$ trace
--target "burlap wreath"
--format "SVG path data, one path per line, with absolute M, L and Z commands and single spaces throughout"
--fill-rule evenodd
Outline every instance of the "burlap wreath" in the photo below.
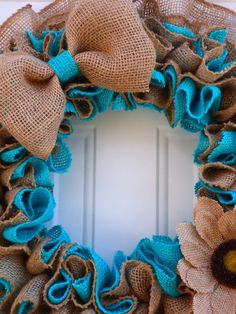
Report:
M 99 0 L 57 0 L 38 13 L 34 12 L 30 6 L 23 7 L 0 27 L 0 156 L 1 201 L 0 216 L 0 313 L 77 313 L 90 314 L 94 313 L 183 314 L 236 314 L 236 88 L 236 64 L 235 59 L 236 13 L 201 0 Z M 65 230 L 59 225 L 47 230 L 43 224 L 52 218 L 55 205 L 50 172 L 64 173 L 69 167 L 73 157 L 64 141 L 74 130 L 70 118 L 75 117 L 87 121 L 110 108 L 114 110 L 133 110 L 141 107 L 164 113 L 172 128 L 178 125 L 190 132 L 199 132 L 199 142 L 194 153 L 194 162 L 199 165 L 199 180 L 195 188 L 198 198 L 193 215 L 193 224 L 184 223 L 177 227 L 178 237 L 173 240 L 166 236 L 157 235 L 140 241 L 132 254 L 128 256 L 119 251 L 115 256 L 112 270 L 91 248 L 71 242 Z

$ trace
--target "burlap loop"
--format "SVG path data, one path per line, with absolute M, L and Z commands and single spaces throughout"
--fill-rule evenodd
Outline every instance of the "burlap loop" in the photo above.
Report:
M 45 284 L 48 282 L 49 278 L 48 274 L 42 274 L 32 278 L 21 290 L 14 301 L 11 308 L 11 314 L 16 314 L 20 312 L 21 310 L 24 314 L 24 311 L 28 310 L 33 313 L 38 311 L 42 303 L 42 294 Z
M 11 211 L 7 216 L 2 218 L 3 220 L 0 221 L 0 255 L 6 255 L 4 254 L 12 255 L 16 255 L 22 252 L 27 253 L 25 254 L 30 255 L 31 251 L 27 243 L 20 243 L 22 244 L 13 243 L 9 242 L 4 236 L 4 231 L 9 227 L 10 227 L 24 223 L 29 221 L 29 219 L 20 211 Z
M 0 305 L 0 309 L 8 310 L 10 314 L 10 307 L 12 302 L 16 297 L 20 291 L 23 286 L 29 281 L 31 277 L 26 270 L 25 265 L 25 261 L 24 257 L 20 255 L 14 256 L 9 256 L 5 255 L 0 257 L 0 273 L 1 289 L 3 289 L 1 292 L 1 296 L 3 296 L 2 301 Z
M 173 48 L 172 44 L 166 39 L 155 33 L 155 24 L 158 23 L 155 19 L 150 18 L 144 21 L 144 27 L 148 35 L 152 41 L 156 51 L 156 61 L 158 62 L 162 62 L 165 58 L 167 55 Z
M 90 261 L 86 262 L 78 256 L 69 256 L 67 260 L 63 264 L 66 271 L 71 275 L 73 282 L 73 288 L 71 298 L 75 306 L 81 309 L 85 309 L 89 307 L 92 303 L 93 284 L 92 283 L 94 279 L 93 275 L 95 268 L 94 264 Z
M 211 70 L 207 65 L 211 60 L 219 58 L 223 55 L 224 51 L 224 47 L 220 46 L 213 49 L 209 51 L 207 51 L 199 67 L 196 72 L 196 74 L 199 78 L 208 83 L 213 83 L 222 78 L 234 70 L 235 66 L 234 62 L 226 67 L 219 70 Z
M 213 124 L 206 127 L 201 137 L 198 145 L 195 151 L 195 161 L 200 163 L 215 162 L 220 161 L 226 164 L 231 165 L 235 164 L 236 156 L 235 142 L 236 130 L 236 126 L 233 122 L 229 122 L 225 124 Z
M 209 163 L 199 168 L 201 169 L 199 171 L 199 176 L 202 181 L 209 186 L 215 187 L 224 190 L 229 190 L 236 191 L 236 169 L 233 167 L 225 165 L 221 163 Z
M 132 4 L 128 0 L 114 1 L 103 0 L 95 3 L 91 1 L 80 1 L 71 13 L 67 22 L 66 32 L 68 51 L 78 65 L 83 75 L 96 86 L 100 86 L 121 92 L 143 92 L 148 90 L 151 76 L 155 63 L 155 50 L 140 21 Z M 1 97 L 0 104 L 0 121 L 17 140 L 31 152 L 38 157 L 46 159 L 55 144 L 57 132 L 62 119 L 65 103 L 65 97 L 57 77 L 53 74 L 60 68 L 64 71 L 60 76 L 60 80 L 65 77 L 68 64 L 68 60 L 61 60 L 62 56 L 58 55 L 53 63 L 52 69 L 46 64 L 32 56 L 18 52 L 1 55 L 0 62 L 0 93 Z M 14 98 L 22 99 L 21 105 L 15 103 Z M 73 76 L 79 76 L 75 69 Z
M 220 88 L 221 94 L 221 98 L 220 107 L 217 111 L 212 113 L 212 115 L 214 119 L 214 121 L 219 122 L 226 122 L 230 121 L 235 122 L 236 110 L 235 111 L 236 91 L 235 87 L 236 85 L 236 81 L 235 77 L 232 77 L 228 78 L 226 77 L 214 83 L 213 85 L 219 88 Z M 189 73 L 187 74 L 180 74 L 179 76 L 179 80 L 181 80 L 186 77 L 188 77 L 196 83 L 198 87 L 204 87 L 206 84 L 206 82 L 198 77 L 194 74 L 193 73 Z M 212 83 L 208 85 L 212 86 Z
M 181 46 L 178 47 L 170 53 L 168 57 L 179 65 L 183 71 L 184 72 L 193 72 L 198 69 L 198 68 L 201 63 L 201 58 L 190 48 L 188 43 L 184 42 Z
M 0 51 L 10 50 L 16 46 L 16 34 L 19 33 L 23 32 L 27 29 L 28 29 L 36 33 L 41 22 L 43 21 L 39 14 L 38 14 L 32 10 L 32 6 L 30 5 L 26 5 L 26 6 L 17 11 L 16 13 L 9 18 L 6 22 L 1 25 L 0 30 Z
M 138 261 L 134 261 L 130 260 L 132 261 L 128 261 L 122 266 L 120 276 L 120 283 L 115 289 L 103 294 L 102 297 L 103 302 L 107 303 L 111 303 L 117 301 L 117 299 L 124 297 L 128 295 L 133 296 L 135 304 L 132 313 L 141 312 L 141 307 L 138 311 L 137 305 L 141 303 L 145 304 L 145 311 L 150 314 L 156 314 L 161 304 L 161 289 L 156 279 L 150 266 Z
M 14 163 L 19 161 L 23 159 L 23 158 L 26 154 L 26 150 L 18 144 L 20 143 L 12 142 L 14 143 L 5 143 L 1 146 L 0 147 L 0 168 L 5 169 L 9 167 Z
M 31 274 L 36 275 L 43 273 L 46 269 L 52 271 L 56 269 L 58 261 L 60 261 L 61 253 L 65 244 L 65 243 L 69 242 L 69 237 L 62 227 L 58 226 L 55 226 L 47 232 L 43 237 L 38 239 L 38 241 L 32 250 L 32 252 L 27 262 L 27 269 Z

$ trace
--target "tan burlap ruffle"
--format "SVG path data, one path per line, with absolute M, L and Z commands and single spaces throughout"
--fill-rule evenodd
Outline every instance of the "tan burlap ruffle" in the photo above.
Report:
M 1 278 L 5 280 L 9 283 L 11 288 L 10 289 L 9 293 L 4 299 L 2 303 L 1 301 L 0 309 L 9 313 L 10 313 L 10 310 L 12 303 L 15 299 L 19 293 L 22 287 L 30 280 L 31 276 L 27 271 L 25 267 L 25 257 L 20 254 L 13 256 L 8 256 L 5 252 L 4 256 L 0 256 L 0 278 Z M 4 295 L 2 291 L 1 293 Z
M 11 308 L 11 312 L 12 314 L 16 314 L 18 313 L 18 309 L 20 304 L 25 301 L 29 302 L 31 306 L 31 312 L 35 313 L 36 312 L 38 311 L 42 303 L 42 294 L 45 284 L 48 282 L 49 278 L 48 274 L 44 273 L 46 274 L 39 275 L 32 278 L 21 290 L 14 301 Z
M 209 186 L 219 188 L 223 190 L 227 190 L 236 191 L 236 169 L 233 167 L 225 165 L 222 163 L 208 163 L 208 164 L 201 166 L 199 172 L 199 176 L 201 180 Z
M 212 124 L 208 126 L 204 129 L 204 133 L 208 139 L 209 144 L 207 148 L 205 148 L 205 150 L 200 153 L 197 159 L 202 163 L 207 163 L 208 161 L 208 157 L 219 144 L 222 140 L 223 134 L 221 134 L 225 131 L 231 131 L 236 132 L 236 124 L 231 122 L 223 124 Z M 227 151 L 224 152 L 227 153 Z

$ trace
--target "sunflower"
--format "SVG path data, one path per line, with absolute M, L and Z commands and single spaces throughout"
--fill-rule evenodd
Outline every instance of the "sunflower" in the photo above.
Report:
M 224 212 L 222 208 L 217 201 L 204 197 L 198 199 L 194 212 L 194 225 L 187 223 L 180 224 L 177 228 L 181 249 L 184 258 L 179 261 L 178 266 L 178 271 L 184 283 L 195 292 L 193 300 L 193 310 L 194 314 L 212 313 L 216 314 L 219 313 L 236 314 L 236 207 L 233 211 Z

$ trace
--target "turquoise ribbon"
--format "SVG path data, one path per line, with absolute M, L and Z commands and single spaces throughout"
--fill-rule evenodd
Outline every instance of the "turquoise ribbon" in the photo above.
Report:
M 26 314 L 31 313 L 32 309 L 33 311 L 33 306 L 32 302 L 28 301 L 23 301 L 19 304 L 17 314 Z
M 27 168 L 29 166 L 33 167 L 34 171 L 34 177 L 36 185 L 46 187 L 53 188 L 53 184 L 50 178 L 50 173 L 47 165 L 45 161 L 32 156 L 31 156 L 19 164 L 13 173 L 10 179 L 10 182 L 13 183 L 18 179 L 25 177 Z
M 52 304 L 56 305 L 60 304 L 64 302 L 68 296 L 70 292 L 72 285 L 72 279 L 68 273 L 62 268 L 59 274 L 57 280 L 56 278 L 55 282 L 50 285 L 47 291 L 47 295 L 48 301 Z
M 53 154 L 50 155 L 47 161 L 47 163 L 48 167 L 51 172 L 60 173 L 64 173 L 68 171 L 71 165 L 72 161 L 72 155 L 67 145 L 61 141 L 59 139 L 56 144 L 57 144 L 57 147 L 58 151 L 57 151 Z
M 41 257 L 44 263 L 49 263 L 54 255 L 63 243 L 67 243 L 70 242 L 70 237 L 61 225 L 57 225 L 52 228 L 44 233 L 44 238 L 48 239 L 44 245 L 42 247 L 41 253 Z
M 5 279 L 0 277 L 0 305 L 4 302 L 11 292 L 12 288 L 13 288 L 9 281 L 8 281 Z
M 178 291 L 178 287 L 180 280 L 176 274 L 177 265 L 182 256 L 178 239 L 172 240 L 168 237 L 162 236 L 154 236 L 153 240 L 145 239 L 141 240 L 137 246 L 135 250 L 129 257 L 129 259 L 139 260 L 144 262 L 150 265 L 153 269 L 156 277 L 164 293 L 172 297 L 177 297 L 181 294 Z
M 29 220 L 28 222 L 23 222 L 23 223 L 5 228 L 3 232 L 3 237 L 7 240 L 13 243 L 26 243 L 30 241 L 44 229 L 44 223 L 52 219 L 53 215 L 53 211 L 55 206 L 55 202 L 52 193 L 48 189 L 41 187 L 33 189 L 28 188 L 20 190 L 16 195 L 14 201 L 14 205 L 18 210 L 22 211 Z
M 64 51 L 58 55 L 50 60 L 49 59 L 48 64 L 51 68 L 58 78 L 61 84 L 65 84 L 70 82 L 77 78 L 80 74 L 80 72 L 79 68 L 74 59 L 70 54 L 68 51 Z
M 8 164 L 12 164 L 17 162 L 21 160 L 25 156 L 27 152 L 25 148 L 21 146 L 10 149 L 7 149 L 1 152 L 0 155 L 0 159 L 3 163 Z

